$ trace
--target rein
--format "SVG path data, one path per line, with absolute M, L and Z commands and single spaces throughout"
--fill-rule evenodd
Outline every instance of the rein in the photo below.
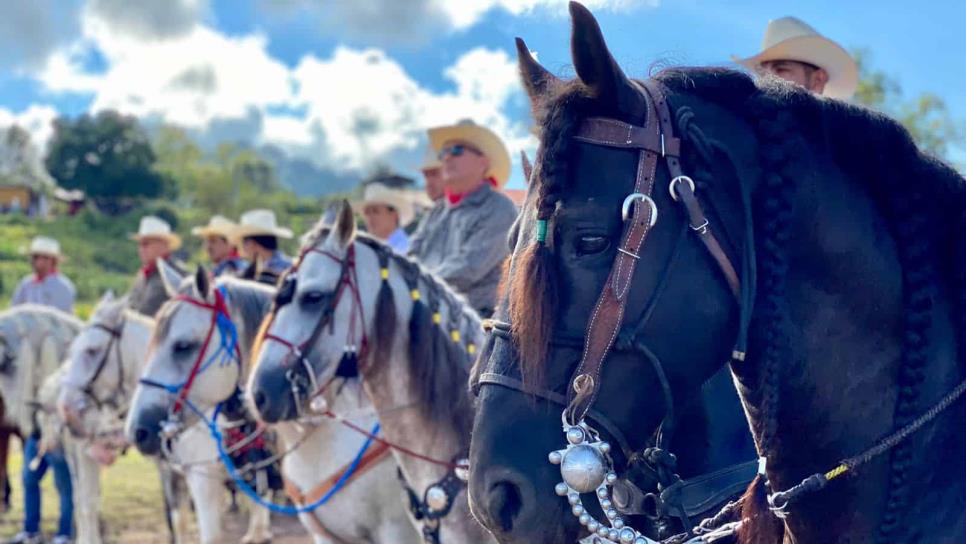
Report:
M 101 323 L 93 323 L 91 327 L 101 330 L 109 335 L 110 339 L 107 346 L 92 375 L 79 390 L 99 409 L 103 406 L 107 406 L 121 412 L 121 404 L 116 399 L 126 397 L 124 382 L 124 361 L 120 345 L 126 323 L 125 319 L 116 329 Z M 116 356 L 118 367 L 118 384 L 111 397 L 103 401 L 94 393 L 94 384 L 99 378 L 108 364 L 112 348 Z

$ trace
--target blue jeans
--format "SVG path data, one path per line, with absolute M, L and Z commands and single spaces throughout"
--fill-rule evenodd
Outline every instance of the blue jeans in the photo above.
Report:
M 31 534 L 40 532 L 41 510 L 41 492 L 40 483 L 48 468 L 53 468 L 55 485 L 60 499 L 60 517 L 57 536 L 72 536 L 73 521 L 72 484 L 68 464 L 61 450 L 46 453 L 37 467 L 36 471 L 30 469 L 30 464 L 37 453 L 39 440 L 33 436 L 24 441 L 22 480 L 23 479 L 25 508 L 24 531 Z

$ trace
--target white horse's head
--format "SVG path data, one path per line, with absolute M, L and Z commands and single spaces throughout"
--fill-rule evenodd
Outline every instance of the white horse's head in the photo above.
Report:
M 128 407 L 147 349 L 147 343 L 154 326 L 153 320 L 127 309 L 127 298 L 117 299 L 108 291 L 100 300 L 88 322 L 71 344 L 58 400 L 58 409 L 69 429 L 77 437 L 93 437 L 107 421 L 115 420 Z
M 38 391 L 45 377 L 57 370 L 66 353 L 68 345 L 81 327 L 80 321 L 68 314 L 46 307 L 34 305 L 21 305 L 0 313 L 0 395 L 3 401 L 3 420 L 5 424 L 20 426 L 21 431 L 29 431 L 33 425 L 30 416 L 37 400 Z
M 170 294 L 172 298 L 159 310 L 155 330 L 149 344 L 147 359 L 128 415 L 126 432 L 129 439 L 145 454 L 154 454 L 160 451 L 162 426 L 165 421 L 190 422 L 214 409 L 216 405 L 233 398 L 243 377 L 244 361 L 261 320 L 267 311 L 274 293 L 273 288 L 230 278 L 211 283 L 207 271 L 200 266 L 193 277 L 185 280 Z
M 355 222 L 351 209 L 346 204 L 339 212 L 332 228 L 322 222 L 306 237 L 297 264 L 280 285 L 273 316 L 260 337 L 255 366 L 247 388 L 260 417 L 270 423 L 298 417 L 306 406 L 308 396 L 319 393 L 325 383 L 331 381 L 340 362 L 352 348 L 361 349 L 362 335 L 371 328 L 379 284 L 370 282 L 368 277 L 360 276 L 358 286 L 347 264 L 352 260 L 361 269 L 377 266 L 373 252 L 357 252 L 355 241 Z

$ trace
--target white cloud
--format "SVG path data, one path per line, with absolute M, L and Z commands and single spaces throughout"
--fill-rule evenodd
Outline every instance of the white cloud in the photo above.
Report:
M 208 8 L 209 0 L 89 0 L 86 9 L 87 15 L 101 20 L 109 26 L 113 31 L 139 37 L 143 39 L 163 39 L 187 34 L 198 24 Z
M 505 52 L 476 48 L 463 55 L 443 73 L 454 84 L 454 91 L 434 92 L 423 87 L 409 76 L 399 64 L 378 49 L 357 50 L 339 46 L 328 60 L 310 56 L 303 59 L 292 73 L 297 89 L 293 103 L 308 113 L 300 120 L 287 116 L 267 116 L 262 141 L 275 143 L 296 154 L 316 157 L 337 170 L 362 170 L 391 154 L 414 149 L 424 141 L 426 128 L 470 118 L 491 128 L 504 138 L 512 150 L 531 145 L 525 124 L 512 122 L 505 113 L 505 107 L 513 95 L 520 92 L 515 64 Z
M 0 129 L 4 129 L 12 125 L 17 125 L 29 132 L 34 145 L 40 150 L 44 150 L 53 132 L 52 123 L 59 115 L 56 109 L 48 105 L 33 104 L 18 114 L 4 108 L 0 108 Z

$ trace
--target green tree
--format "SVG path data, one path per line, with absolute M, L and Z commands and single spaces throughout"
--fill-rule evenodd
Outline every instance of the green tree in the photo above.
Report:
M 146 133 L 134 117 L 122 115 L 115 111 L 107 110 L 93 116 L 85 114 L 73 119 L 63 117 L 54 121 L 54 133 L 45 163 L 49 172 L 63 188 L 83 190 L 104 212 L 115 214 L 130 208 L 140 199 L 170 196 L 174 193 L 174 186 L 164 175 L 153 168 L 156 158 Z
M 855 98 L 857 102 L 892 116 L 906 128 L 921 148 L 937 156 L 948 159 L 950 149 L 963 145 L 966 132 L 961 122 L 953 118 L 944 100 L 934 93 L 923 93 L 911 99 L 906 99 L 898 82 L 883 71 L 873 68 L 869 53 L 864 50 L 855 50 L 853 54 L 859 66 L 860 79 Z

